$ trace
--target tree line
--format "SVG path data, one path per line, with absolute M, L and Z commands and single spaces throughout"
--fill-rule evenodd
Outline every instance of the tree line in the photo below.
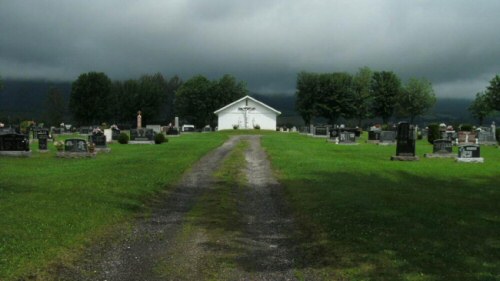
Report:
M 132 79 L 112 82 L 106 74 L 101 72 L 90 72 L 82 74 L 73 82 L 69 102 L 69 107 L 76 125 L 83 125 L 100 124 L 104 122 L 119 124 L 133 124 L 138 111 L 141 111 L 143 122 L 151 124 L 156 123 L 164 124 L 172 122 L 175 116 L 180 116 L 184 122 L 192 124 L 199 128 L 207 125 L 216 126 L 216 119 L 213 111 L 247 94 L 246 83 L 238 82 L 232 75 L 225 75 L 220 79 L 212 81 L 201 75 L 196 76 L 184 82 L 177 76 L 168 79 L 160 73 L 142 76 L 138 79 Z M 57 92 L 49 93 L 49 102 L 54 109 L 59 107 L 60 101 Z M 62 118 L 62 114 L 53 118 Z
M 478 120 L 480 126 L 483 124 L 485 118 L 491 115 L 496 111 L 500 111 L 500 75 L 495 75 L 490 81 L 490 85 L 486 87 L 486 91 L 476 93 L 476 96 L 469 108 L 469 110 L 474 117 Z
M 362 125 L 363 120 L 380 117 L 386 125 L 392 116 L 407 117 L 412 124 L 417 116 L 423 114 L 435 104 L 436 99 L 432 84 L 426 79 L 411 78 L 404 86 L 399 78 L 393 71 L 373 71 L 368 67 L 362 67 L 353 75 L 346 72 L 323 73 L 301 72 L 297 75 L 296 108 L 306 124 L 310 124 L 317 118 L 324 118 L 331 124 L 335 124 L 340 118 L 357 121 L 358 126 Z

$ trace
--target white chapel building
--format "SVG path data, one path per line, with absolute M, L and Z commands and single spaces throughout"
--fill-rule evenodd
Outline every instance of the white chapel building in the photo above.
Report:
M 246 96 L 213 112 L 218 116 L 218 130 L 224 130 L 233 129 L 234 126 L 238 126 L 238 129 L 252 129 L 258 126 L 264 130 L 276 130 L 277 122 L 277 116 L 281 114 L 281 112 L 249 96 Z

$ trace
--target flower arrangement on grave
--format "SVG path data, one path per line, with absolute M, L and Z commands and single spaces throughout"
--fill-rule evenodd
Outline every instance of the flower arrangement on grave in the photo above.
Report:
M 59 152 L 63 151 L 64 147 L 64 143 L 60 141 L 54 141 L 54 143 L 53 143 L 57 150 Z
M 115 130 L 119 130 L 118 126 L 115 124 L 114 124 L 110 126 L 110 129 Z
M 92 132 L 93 134 L 102 133 L 104 132 L 99 128 L 94 128 Z

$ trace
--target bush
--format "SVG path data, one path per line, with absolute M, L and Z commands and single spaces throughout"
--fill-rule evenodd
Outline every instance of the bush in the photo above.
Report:
M 154 140 L 155 144 L 160 144 L 166 142 L 168 142 L 168 140 L 163 133 L 158 133 L 157 135 L 156 133 Z
M 461 131 L 467 131 L 472 132 L 473 128 L 473 126 L 468 124 L 463 124 L 465 125 L 461 125 L 460 128 Z
M 258 124 L 254 126 L 254 129 L 259 130 L 260 130 L 260 124 L 259 126 Z
M 431 144 L 433 144 L 433 141 L 439 139 L 441 139 L 440 131 L 439 129 L 439 125 L 437 124 L 430 124 L 428 127 L 428 142 Z
M 499 144 L 500 144 L 500 128 L 496 128 L 496 133 L 495 131 L 496 135 L 496 139 Z
M 118 142 L 121 144 L 128 144 L 129 138 L 128 134 L 127 134 L 123 132 L 121 133 L 120 134 L 118 138 Z

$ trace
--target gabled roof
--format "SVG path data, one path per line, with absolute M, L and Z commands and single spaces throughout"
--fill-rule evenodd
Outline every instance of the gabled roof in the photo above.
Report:
M 254 102 L 261 105 L 266 108 L 274 112 L 278 115 L 282 114 L 281 113 L 281 112 L 259 101 L 247 95 L 247 96 L 244 97 L 225 106 L 215 111 L 214 110 L 214 114 L 217 114 L 234 105 L 246 99 L 252 100 Z

